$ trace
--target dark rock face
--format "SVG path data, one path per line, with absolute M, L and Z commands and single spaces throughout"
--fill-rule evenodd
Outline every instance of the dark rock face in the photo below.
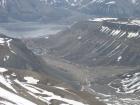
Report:
M 0 37 L 0 66 L 5 67 L 20 69 L 29 69 L 40 70 L 44 67 L 43 66 L 41 62 L 40 58 L 37 57 L 28 49 L 26 47 L 20 40 L 11 38 L 9 37 L 7 37 L 1 34 Z

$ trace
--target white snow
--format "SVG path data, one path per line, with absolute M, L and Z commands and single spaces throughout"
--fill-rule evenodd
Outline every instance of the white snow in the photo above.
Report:
M 127 74 L 123 75 L 127 77 L 125 78 L 121 80 L 122 79 L 117 79 L 108 84 L 109 86 L 115 89 L 117 93 L 127 94 L 130 93 L 134 93 L 136 91 L 140 91 L 140 73 L 135 73 L 131 75 Z M 120 87 L 112 87 L 111 85 L 112 83 L 116 83 L 116 81 L 120 81 L 121 85 Z
M 137 0 L 131 0 L 133 4 L 136 4 Z
M 99 18 L 89 19 L 89 21 L 94 21 L 101 22 L 105 20 L 117 20 L 117 18 L 111 18 L 105 17 L 107 18 Z
M 106 33 L 106 34 L 110 32 L 111 30 L 111 29 L 105 26 L 102 26 L 101 30 L 99 31 Z
M 9 71 L 5 68 L 0 67 L 0 73 L 2 73 L 7 71 Z
M 12 49 L 11 46 L 10 42 L 11 44 L 12 39 L 6 38 L 0 38 L 0 45 L 7 45 L 11 53 L 16 54 Z M 4 58 L 4 62 L 6 59 L 7 58 Z
M 139 91 L 140 89 L 140 77 L 139 73 L 135 73 L 135 75 L 134 73 L 132 78 L 128 78 L 124 79 L 121 81 L 123 88 L 126 94 L 127 93 L 134 93 L 135 91 Z
M 119 56 L 117 60 L 119 62 L 122 58 L 122 56 Z
M 63 90 L 64 90 L 65 92 L 66 88 L 56 86 L 52 86 L 58 89 Z
M 98 99 L 98 100 L 103 102 L 106 103 L 106 105 L 139 105 L 140 101 L 138 98 L 125 98 L 125 95 L 123 95 L 123 97 L 113 95 L 112 93 L 112 95 L 108 95 L 100 93 L 96 92 L 98 93 L 95 93 L 97 97 L 95 98 Z M 129 97 L 128 94 L 127 97 Z
M 0 105 L 16 105 L 14 103 L 5 101 L 0 101 Z
M 24 78 L 27 82 L 27 83 L 32 84 L 36 84 L 40 81 L 32 77 L 24 77 Z
M 129 32 L 127 37 L 129 38 L 133 38 L 139 36 L 139 33 L 138 32 L 134 33 L 135 32 Z
M 9 39 L 6 41 L 9 48 L 10 49 L 11 49 L 10 44 L 10 43 L 12 40 L 13 39 Z
M 76 6 L 76 4 L 72 3 L 71 2 L 71 6 Z
M 5 68 L 0 68 L 0 74 L 1 72 L 0 77 L 0 83 L 2 84 L 13 91 L 13 92 L 17 93 L 15 89 L 12 87 L 12 83 L 10 79 L 10 77 L 11 76 L 7 75 L 4 77 L 3 73 L 7 71 L 9 71 Z
M 10 56 L 6 55 L 3 60 L 6 61 L 8 60 Z
M 36 104 L 30 101 L 15 94 L 4 89 L 0 87 L 0 97 L 11 102 L 15 103 L 17 105 L 36 105 Z M 7 104 L 6 103 L 6 105 L 7 105 Z
M 119 50 L 118 50 L 121 46 L 121 44 L 118 45 L 118 46 L 114 48 L 111 52 L 106 55 L 109 57 L 111 57 L 116 54 Z
M 106 26 L 102 26 L 100 30 L 102 32 L 112 36 L 117 36 L 117 34 L 119 38 L 120 38 L 125 35 L 126 35 L 127 32 L 123 30 L 117 29 L 110 29 L 110 28 Z M 131 39 L 129 38 L 138 38 L 140 36 L 139 31 L 137 32 L 128 32 L 127 37 L 127 38 Z
M 4 38 L 0 38 L 0 45 L 4 45 L 5 41 Z
M 82 38 L 82 36 L 78 36 L 78 38 L 76 39 L 81 40 Z
M 121 36 L 120 34 L 119 38 L 123 37 L 126 33 L 127 32 L 122 31 Z
M 11 53 L 15 54 L 17 53 L 12 50 L 10 50 Z
M 8 70 L 4 68 L 0 68 L 0 84 L 4 85 L 2 86 L 4 87 L 0 87 L 0 98 L 4 99 L 2 100 L 0 100 L 0 104 L 5 105 L 36 105 L 35 103 L 30 101 L 31 100 L 26 99 L 21 96 L 18 95 L 18 93 L 21 93 L 17 90 L 15 90 L 14 86 L 16 83 L 16 86 L 20 87 L 20 88 L 25 90 L 23 91 L 27 94 L 29 94 L 31 95 L 35 98 L 46 103 L 47 105 L 51 105 L 53 100 L 56 100 L 62 102 L 62 104 L 60 105 L 88 105 L 78 101 L 76 101 L 72 99 L 65 98 L 61 96 L 54 94 L 56 93 L 50 92 L 48 91 L 40 88 L 36 86 L 33 85 L 35 85 L 40 81 L 34 78 L 35 77 L 31 77 L 27 76 L 23 78 L 28 82 L 21 82 L 17 79 L 11 80 L 12 76 L 16 76 L 16 74 L 14 73 L 7 75 L 5 74 L 3 75 L 4 72 L 8 71 Z M 74 95 L 74 93 L 72 92 L 70 92 L 65 88 L 57 86 L 52 87 L 63 91 L 68 92 Z
M 102 26 L 100 30 L 102 32 L 110 35 L 113 36 L 117 35 L 122 32 L 120 31 L 122 30 L 113 30 L 106 26 Z M 109 33 L 110 31 L 110 34 Z
M 45 36 L 45 39 L 49 39 L 48 35 L 46 38 Z
M 117 2 L 113 1 L 108 2 L 106 3 L 107 5 L 110 4 L 115 4 Z
M 53 86 L 54 88 L 65 91 L 65 92 L 75 95 L 77 95 L 67 90 L 67 88 L 60 87 L 56 86 Z
M 64 102 L 68 104 L 69 105 L 87 105 L 80 102 L 65 98 L 62 97 L 54 94 L 53 92 L 50 92 L 46 90 L 42 89 L 32 85 L 24 83 L 22 83 L 16 79 L 15 82 L 27 90 L 29 94 L 38 99 L 45 102 L 49 105 L 50 105 L 52 100 L 56 100 Z
M 121 31 L 122 30 L 114 30 L 112 34 L 114 37 L 114 35 L 118 35 Z
M 0 0 L 0 7 L 1 5 L 4 9 L 5 8 L 6 2 L 6 0 Z
M 140 20 L 132 20 L 131 24 L 132 23 L 133 24 L 140 25 Z
M 105 26 L 102 26 L 101 30 L 99 31 L 106 33 L 110 32 L 111 30 L 111 29 Z
M 7 45 L 11 53 L 16 54 L 12 49 L 11 44 L 10 44 L 12 40 L 13 39 L 9 39 L 5 42 L 7 42 Z
M 10 74 L 14 77 L 17 75 L 14 73 Z

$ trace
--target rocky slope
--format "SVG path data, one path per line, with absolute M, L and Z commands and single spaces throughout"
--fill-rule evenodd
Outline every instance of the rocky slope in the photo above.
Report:
M 0 66 L 6 67 L 10 67 L 20 69 L 36 69 L 34 70 L 42 69 L 43 67 L 42 61 L 37 57 L 28 49 L 27 48 L 20 40 L 5 36 L 6 35 L 0 34 Z
M 85 84 L 82 84 L 82 89 L 91 93 L 95 94 L 97 99 L 109 105 L 133 105 L 131 104 L 140 105 L 139 97 L 140 91 L 139 79 L 140 75 L 139 70 L 140 61 L 139 60 L 139 55 L 140 49 L 139 51 L 140 22 L 139 20 L 122 19 L 110 18 L 94 18 L 96 19 L 91 19 L 87 21 L 82 21 L 77 23 L 73 25 L 68 29 L 56 35 L 52 36 L 48 36 L 37 39 L 29 40 L 33 43 L 28 43 L 28 46 L 33 50 L 35 54 L 42 55 L 45 60 L 45 55 L 52 55 L 54 60 L 46 58 L 49 63 L 54 62 L 53 64 L 61 68 L 67 68 L 63 70 L 66 70 L 67 72 L 74 71 L 73 75 L 77 75 L 76 71 L 80 71 L 77 73 L 83 78 L 87 78 Z M 86 71 L 82 74 L 88 75 L 85 77 L 80 75 L 83 73 L 81 71 Z M 75 67 L 82 67 L 76 70 Z M 58 59 L 55 58 L 57 55 Z
M 78 63 L 90 66 L 105 65 L 113 65 L 132 66 L 136 66 L 140 64 L 139 57 L 140 57 L 139 53 L 140 51 L 138 45 L 139 47 L 139 32 L 140 28 L 139 24 L 139 20 L 112 20 L 96 19 L 94 20 L 86 21 L 77 23 L 70 28 L 58 34 L 58 35 L 47 37 L 47 39 L 43 38 L 35 40 L 34 41 L 35 46 L 34 44 L 35 49 L 42 50 L 42 52 L 47 53 L 58 55 L 68 60 Z
M 80 91 L 81 86 L 79 84 L 78 89 L 74 88 L 72 82 L 76 81 L 74 78 L 68 77 L 69 75 L 65 73 L 62 73 L 63 70 L 58 70 L 61 68 L 51 67 L 49 66 L 43 62 L 40 58 L 36 56 L 28 49 L 26 47 L 19 39 L 16 39 L 0 34 L 0 87 L 0 104 L 5 105 L 67 105 L 105 105 L 96 99 L 94 95 L 92 95 L 85 91 Z M 81 83 L 78 80 L 76 84 L 77 84 Z M 65 81 L 63 80 L 67 80 L 67 82 Z
M 68 89 L 68 87 L 65 88 L 60 86 L 61 84 L 61 82 L 57 80 L 54 80 L 43 74 L 40 74 L 36 72 L 32 71 L 22 71 L 11 69 L 9 69 L 3 68 L 1 66 L 0 71 L 0 104 L 3 105 L 67 105 L 93 105 L 94 102 L 94 105 L 104 105 L 101 103 L 96 101 L 98 100 L 92 100 L 95 98 L 91 96 L 83 92 L 83 93 L 78 92 L 71 89 Z M 89 102 L 88 104 L 87 100 L 91 100 L 92 99 L 91 103 Z M 87 97 L 91 97 L 91 99 L 87 99 Z

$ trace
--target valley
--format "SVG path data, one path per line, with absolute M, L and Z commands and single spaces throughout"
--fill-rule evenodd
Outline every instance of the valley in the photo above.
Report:
M 43 59 L 45 59 L 46 63 L 52 67 L 57 68 L 55 69 L 62 73 L 62 75 L 60 75 L 64 78 L 58 78 L 72 85 L 72 87 L 81 91 L 86 91 L 96 96 L 96 100 L 97 99 L 104 102 L 108 105 L 122 105 L 120 104 L 128 105 L 132 105 L 130 104 L 133 100 L 133 103 L 137 105 L 139 104 L 139 100 L 138 96 L 130 96 L 128 99 L 128 96 L 123 94 L 118 94 L 114 93 L 113 88 L 105 86 L 107 82 L 116 81 L 113 79 L 115 79 L 117 75 L 126 74 L 135 70 L 139 68 L 135 67 L 129 67 L 111 66 L 107 66 L 109 67 L 103 66 L 91 67 L 87 67 L 77 64 L 70 63 L 70 62 L 60 58 L 52 56 L 53 55 L 46 55 L 48 56 L 43 56 Z M 49 74 L 54 76 L 54 74 L 50 73 Z M 131 99 L 132 97 L 136 99 L 132 100 Z M 95 104 L 96 103 L 92 104 L 95 105 Z M 126 99 L 127 101 L 124 100 Z M 101 81 L 101 85 L 100 83 Z
M 0 0 L 0 105 L 140 105 L 140 31 L 140 0 Z
M 80 81 L 76 79 L 71 77 L 69 73 L 65 75 L 61 72 L 62 69 L 57 68 L 56 69 L 54 65 L 51 65 L 43 61 L 40 57 L 35 55 L 23 44 L 21 40 L 5 36 L 6 35 L 0 34 L 0 46 L 1 50 L 0 55 L 0 66 L 1 64 L 0 71 L 0 104 L 3 105 L 9 105 L 7 104 L 14 105 L 64 105 L 62 104 L 74 105 L 78 104 L 79 105 L 88 105 L 93 103 L 96 105 L 104 105 L 103 103 L 98 101 L 93 95 L 86 92 L 79 91 L 80 87 L 79 83 Z M 60 78 L 58 77 L 62 77 L 62 79 Z M 68 77 L 69 74 L 69 79 Z M 89 97 L 91 98 L 86 98 Z
M 131 47 L 136 46 L 139 44 L 133 40 L 139 40 L 139 25 L 138 20 L 128 22 L 128 20 L 118 20 L 114 18 L 110 19 L 97 18 L 92 20 L 79 22 L 74 24 L 69 28 L 50 37 L 46 39 L 42 37 L 29 39 L 24 41 L 27 45 L 29 49 L 30 49 L 37 55 L 41 56 L 47 64 L 54 68 L 60 76 L 55 75 L 54 71 L 47 72 L 51 75 L 55 77 L 72 85 L 76 90 L 85 91 L 91 93 L 97 97 L 95 98 L 108 105 L 130 105 L 132 104 L 139 105 L 139 58 L 139 51 L 138 47 Z
M 46 105 L 46 103 L 49 105 L 63 105 L 63 102 L 69 105 L 105 105 L 103 104 L 112 105 L 130 105 L 132 104 L 139 105 L 139 49 L 132 46 L 138 46 L 139 34 L 139 20 L 124 20 L 118 20 L 115 18 L 96 18 L 78 22 L 70 26 L 70 25 L 43 24 L 31 22 L 29 23 L 14 23 L 14 28 L 12 23 L 7 24 L 3 23 L 0 26 L 2 30 L 2 28 L 7 31 L 0 31 L 8 36 L 1 35 L 1 46 L 6 53 L 2 53 L 3 50 L 1 48 L 1 57 L 2 61 L 0 64 L 3 67 L 10 69 L 10 74 L 8 73 L 9 80 L 13 87 L 10 87 L 14 90 L 19 92 L 13 96 L 18 95 L 30 101 L 38 105 Z M 34 78 L 38 78 L 39 84 L 35 85 L 31 85 L 31 81 L 24 83 L 27 77 Z M 5 91 L 7 94 L 14 94 L 7 92 L 7 87 L 1 85 L 1 91 Z M 11 71 L 12 71 L 16 74 L 18 79 L 13 79 Z M 22 86 L 21 90 L 16 90 L 18 89 L 17 84 Z M 7 73 L 3 78 L 7 79 Z M 50 97 L 50 101 L 45 95 Z M 52 92 L 57 93 L 52 95 L 51 91 Z M 4 95 L 0 97 L 6 98 Z M 39 101 L 35 101 L 36 97 Z M 60 89 L 62 92 L 58 93 Z M 19 102 L 15 104 L 20 105 Z M 52 98 L 48 95 L 51 94 Z M 5 103 L 2 100 L 1 103 Z M 24 76 L 22 76 L 22 71 Z M 21 92 L 24 91 L 24 94 Z M 11 100 L 10 98 L 7 100 Z M 57 95 L 62 94 L 59 96 Z

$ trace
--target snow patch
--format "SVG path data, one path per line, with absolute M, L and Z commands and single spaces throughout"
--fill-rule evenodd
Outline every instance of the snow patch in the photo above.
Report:
M 108 84 L 108 85 L 118 91 L 116 91 L 117 93 L 128 94 L 133 93 L 137 91 L 140 91 L 140 73 L 135 73 L 131 75 L 128 74 L 122 75 L 126 77 L 123 79 L 117 79 Z M 120 83 L 120 87 L 115 87 L 111 84 L 117 84 Z
M 139 36 L 139 32 L 133 33 L 135 32 L 129 32 L 127 37 L 129 38 L 133 38 Z
M 82 38 L 82 36 L 80 36 L 76 39 L 81 40 Z
M 10 56 L 6 55 L 3 60 L 6 61 L 8 60 Z
M 5 8 L 6 2 L 6 0 L 0 0 L 0 6 L 4 8 Z
M 36 84 L 40 81 L 32 77 L 24 77 L 24 78 L 27 82 L 27 83 L 32 84 Z
M 32 85 L 24 83 L 21 82 L 16 79 L 15 82 L 27 90 L 29 94 L 38 99 L 45 102 L 49 105 L 50 105 L 52 100 L 57 100 L 68 104 L 69 105 L 86 105 L 88 104 L 84 104 L 80 102 L 65 98 L 62 97 L 54 94 L 53 92 L 50 92 L 46 90 L 42 89 Z
M 13 88 L 11 84 L 12 84 L 12 83 L 8 77 L 6 78 L 2 75 L 0 75 L 0 83 L 1 83 L 5 86 L 10 89 L 16 93 L 17 93 L 15 89 Z
M 133 4 L 136 4 L 137 0 L 131 0 Z
M 46 38 L 45 36 L 45 39 L 49 39 L 48 35 Z
M 14 77 L 17 75 L 14 73 L 10 74 Z
M 89 19 L 89 21 L 101 22 L 105 20 L 117 20 L 117 18 L 95 18 L 93 19 Z
M 119 56 L 117 60 L 119 62 L 122 58 L 122 56 Z
M 115 1 L 111 1 L 106 3 L 108 5 L 112 4 L 116 4 L 116 2 Z
M 4 38 L 0 38 L 0 45 L 4 45 L 5 41 Z
M 15 94 L 4 89 L 0 87 L 0 97 L 11 102 L 16 103 L 13 105 L 17 104 L 15 105 L 36 105 L 36 104 L 30 101 Z M 6 105 L 8 105 L 7 103 Z
M 0 66 L 0 73 L 2 73 L 8 71 L 6 68 L 1 68 Z

